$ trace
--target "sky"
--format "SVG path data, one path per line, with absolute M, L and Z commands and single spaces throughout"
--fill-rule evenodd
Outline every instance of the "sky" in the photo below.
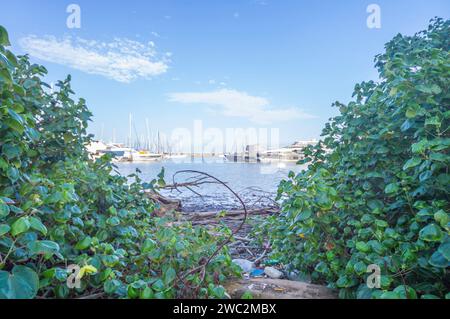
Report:
M 140 137 L 146 133 L 146 118 L 152 135 L 158 131 L 169 136 L 176 129 L 184 128 L 192 131 L 196 120 L 201 120 L 203 128 L 213 128 L 224 131 L 228 128 L 256 128 L 279 129 L 280 144 L 287 144 L 298 140 L 317 139 L 328 119 L 338 113 L 331 105 L 335 101 L 350 102 L 355 83 L 379 79 L 373 63 L 374 56 L 382 52 L 385 43 L 398 33 L 410 35 L 425 28 L 431 18 L 438 16 L 448 19 L 450 14 L 450 1 L 446 0 L 221 0 L 108 0 L 57 0 L 16 0 L 2 2 L 0 6 L 0 24 L 8 30 L 13 51 L 18 54 L 28 53 L 33 62 L 45 65 L 49 72 L 45 80 L 51 84 L 72 74 L 72 86 L 78 97 L 84 97 L 94 116 L 89 131 L 105 141 L 126 141 L 129 134 L 129 113 L 133 118 L 133 136 Z M 374 12 L 367 9 L 372 3 L 379 7 L 379 24 L 369 28 L 367 20 Z

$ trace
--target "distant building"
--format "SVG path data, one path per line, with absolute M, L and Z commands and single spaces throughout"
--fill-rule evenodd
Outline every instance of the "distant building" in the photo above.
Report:
M 288 146 L 279 149 L 275 149 L 269 150 L 262 152 L 261 157 L 262 161 L 272 161 L 276 160 L 285 161 L 296 161 L 300 160 L 304 158 L 303 152 L 304 148 L 310 145 L 314 145 L 319 142 L 316 140 L 311 140 L 309 141 L 298 141 Z

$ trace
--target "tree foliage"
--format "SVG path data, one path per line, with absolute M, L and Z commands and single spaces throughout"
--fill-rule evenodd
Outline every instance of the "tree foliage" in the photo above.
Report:
M 194 228 L 189 224 L 169 225 L 170 221 L 153 215 L 155 204 L 144 195 L 145 188 L 153 187 L 152 183 L 142 183 L 137 174 L 130 175 L 132 182 L 114 172 L 114 166 L 107 156 L 93 162 L 84 148 L 91 138 L 86 132 L 91 115 L 84 100 L 73 101 L 69 75 L 66 80 L 58 82 L 54 93 L 42 79 L 47 72 L 44 67 L 30 63 L 27 56 L 16 56 L 5 48 L 10 45 L 6 30 L 0 26 L 0 292 L 0 298 L 73 297 L 99 293 L 106 297 L 153 298 L 190 297 L 224 297 L 224 289 L 219 284 L 226 277 L 236 272 L 226 247 L 208 264 L 205 276 L 198 272 L 188 273 L 203 262 L 216 249 L 222 235 L 212 237 L 204 228 Z M 80 281 L 80 288 L 69 289 L 67 282 L 71 275 L 67 267 L 73 264 L 80 267 L 77 277 Z M 219 234 L 227 235 L 230 230 L 216 229 Z
M 278 197 L 285 198 L 281 215 L 266 224 L 278 257 L 291 267 L 300 271 L 317 283 L 324 283 L 339 289 L 341 297 L 375 298 L 423 298 L 444 297 L 449 291 L 450 239 L 449 193 L 450 103 L 450 20 L 434 19 L 426 30 L 411 36 L 396 35 L 385 47 L 385 52 L 374 59 L 381 81 L 357 84 L 353 95 L 355 99 L 347 105 L 337 102 L 333 105 L 340 109 L 340 114 L 329 121 L 323 131 L 321 144 L 306 149 L 306 157 L 302 164 L 308 163 L 308 169 L 281 182 Z M 366 284 L 367 266 L 375 264 L 381 268 L 381 289 L 369 289 Z

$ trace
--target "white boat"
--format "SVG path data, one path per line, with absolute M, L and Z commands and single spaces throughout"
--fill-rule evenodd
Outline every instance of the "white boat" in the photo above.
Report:
M 244 150 L 243 152 L 239 153 L 237 152 L 225 154 L 224 157 L 227 160 L 233 162 L 260 162 L 260 153 L 259 146 L 257 145 L 247 145 Z
M 155 161 L 161 160 L 164 156 L 162 154 L 152 153 L 148 151 L 142 150 L 140 151 L 132 150 L 129 155 L 129 157 L 130 161 L 135 162 Z
M 111 143 L 113 144 L 108 144 L 104 149 L 98 150 L 98 154 L 101 155 L 110 154 L 114 156 L 115 160 L 122 161 L 127 161 L 129 157 L 129 155 L 133 150 L 130 148 L 125 147 L 121 144 Z

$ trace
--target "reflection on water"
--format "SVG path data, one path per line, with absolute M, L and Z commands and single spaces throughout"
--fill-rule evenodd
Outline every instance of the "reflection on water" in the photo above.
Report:
M 142 172 L 141 177 L 146 183 L 154 179 L 164 166 L 165 169 L 165 179 L 167 184 L 172 184 L 172 175 L 178 171 L 185 170 L 192 170 L 201 171 L 212 175 L 224 182 L 241 196 L 249 206 L 260 207 L 268 205 L 275 196 L 278 185 L 281 180 L 287 178 L 289 171 L 299 172 L 303 168 L 292 162 L 256 163 L 240 163 L 226 162 L 220 159 L 185 159 L 181 160 L 168 160 L 157 162 L 127 163 L 117 163 L 119 171 L 122 175 L 129 175 L 138 169 Z M 222 186 L 214 184 L 204 184 L 194 190 L 202 195 L 202 198 L 186 189 L 182 189 L 181 193 L 175 190 L 161 192 L 167 197 L 182 199 L 183 211 L 210 211 L 224 209 L 242 208 L 236 198 Z M 178 184 L 194 176 L 193 174 L 180 174 L 175 177 Z

